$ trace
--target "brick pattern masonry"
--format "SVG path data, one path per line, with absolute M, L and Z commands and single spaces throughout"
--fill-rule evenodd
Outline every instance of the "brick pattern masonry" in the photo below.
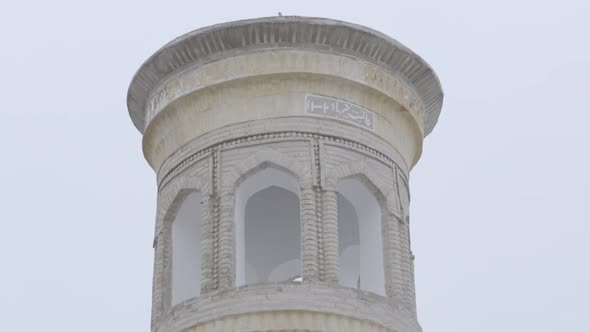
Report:
M 406 312 L 410 317 L 415 317 L 415 300 L 413 295 L 412 256 L 409 246 L 408 229 L 404 215 L 410 200 L 399 198 L 406 194 L 407 177 L 401 167 L 386 154 L 369 147 L 347 139 L 314 133 L 292 131 L 240 137 L 204 148 L 182 159 L 163 176 L 160 182 L 157 228 L 155 241 L 154 310 L 154 326 L 156 331 L 168 331 L 157 326 L 174 326 L 175 315 L 186 303 L 170 308 L 170 224 L 183 199 L 192 191 L 200 191 L 203 197 L 202 266 L 202 298 L 234 289 L 234 249 L 233 192 L 239 182 L 252 170 L 264 165 L 288 170 L 299 178 L 301 190 L 301 211 L 304 285 L 331 285 L 338 290 L 338 243 L 336 193 L 336 184 L 340 179 L 357 176 L 369 184 L 386 212 L 383 217 L 383 235 L 387 298 L 383 299 L 376 295 L 372 297 L 375 303 L 387 304 L 391 311 Z M 336 314 L 343 314 L 337 307 L 342 300 L 338 298 L 333 308 L 327 311 Z M 236 128 L 229 127 L 222 130 L 235 132 Z M 349 161 L 341 164 L 342 159 Z

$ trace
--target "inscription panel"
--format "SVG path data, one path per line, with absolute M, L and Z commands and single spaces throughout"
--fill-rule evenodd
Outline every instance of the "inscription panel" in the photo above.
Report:
M 360 106 L 341 99 L 319 95 L 307 94 L 305 100 L 305 112 L 308 114 L 333 118 L 345 121 L 367 129 L 374 130 L 374 113 Z

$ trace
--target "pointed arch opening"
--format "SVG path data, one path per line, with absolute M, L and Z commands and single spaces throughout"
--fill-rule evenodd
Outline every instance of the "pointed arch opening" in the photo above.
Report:
M 340 180 L 337 185 L 338 197 L 338 228 L 339 250 L 339 280 L 341 285 L 364 290 L 385 296 L 385 289 L 382 233 L 382 206 L 373 189 L 366 181 L 359 177 L 352 177 Z
M 297 177 L 285 170 L 266 165 L 245 177 L 239 184 L 235 192 L 235 204 L 236 286 L 267 282 L 295 281 L 301 279 L 301 237 L 299 191 L 299 186 Z
M 201 224 L 202 218 L 201 195 L 199 192 L 193 191 L 184 198 L 174 217 L 171 226 L 171 254 L 172 258 L 171 277 L 171 303 L 174 305 L 189 299 L 200 295 L 201 283 Z

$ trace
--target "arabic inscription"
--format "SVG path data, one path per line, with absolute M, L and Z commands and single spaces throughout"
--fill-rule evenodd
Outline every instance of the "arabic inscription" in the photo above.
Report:
M 305 111 L 309 114 L 328 117 L 346 121 L 365 128 L 372 130 L 374 129 L 374 113 L 358 105 L 339 99 L 318 95 L 310 95 L 312 94 L 306 96 L 305 103 Z

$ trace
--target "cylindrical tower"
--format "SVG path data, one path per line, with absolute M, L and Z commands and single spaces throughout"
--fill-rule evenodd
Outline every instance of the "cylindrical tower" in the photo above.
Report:
M 335 20 L 300 17 L 275 17 L 225 23 L 193 31 L 170 42 L 148 59 L 133 78 L 128 94 L 128 108 L 134 124 L 143 134 L 143 155 L 157 174 L 158 200 L 154 245 L 155 253 L 153 288 L 152 331 L 386 331 L 407 332 L 422 331 L 416 319 L 413 264 L 409 232 L 409 171 L 420 157 L 424 137 L 434 128 L 444 99 L 440 84 L 432 69 L 417 55 L 393 39 L 368 28 Z

